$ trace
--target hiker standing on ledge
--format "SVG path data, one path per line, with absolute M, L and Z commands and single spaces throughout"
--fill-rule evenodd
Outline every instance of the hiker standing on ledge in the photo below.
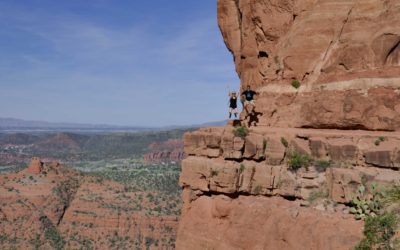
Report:
M 248 85 L 246 90 L 242 93 L 242 96 L 244 96 L 244 107 L 248 105 L 249 104 L 250 104 L 254 106 L 255 106 L 254 100 L 254 96 L 258 94 L 255 91 L 251 90 L 250 85 Z
M 231 118 L 232 114 L 233 112 L 236 119 L 238 114 L 237 103 L 237 97 L 236 92 L 232 91 L 234 92 L 229 92 L 230 101 L 229 102 L 229 119 Z

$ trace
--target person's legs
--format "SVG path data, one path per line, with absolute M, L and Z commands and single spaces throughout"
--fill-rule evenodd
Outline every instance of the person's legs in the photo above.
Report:
M 251 101 L 245 100 L 244 105 L 244 109 L 246 112 L 246 116 L 251 115 L 249 114 L 253 113 L 255 106 L 254 100 L 249 100 Z
M 232 110 L 234 111 L 233 112 L 235 116 L 236 119 L 238 114 L 238 109 L 236 108 Z
M 232 114 L 232 108 L 229 108 L 229 120 L 231 118 Z

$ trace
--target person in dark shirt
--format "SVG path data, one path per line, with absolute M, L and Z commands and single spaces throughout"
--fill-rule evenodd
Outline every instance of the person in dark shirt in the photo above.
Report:
M 236 92 L 229 92 L 229 98 L 230 96 L 229 105 L 229 119 L 231 118 L 232 114 L 233 112 L 235 116 L 236 119 L 238 114 L 237 103 L 237 97 Z
M 245 105 L 250 104 L 255 105 L 254 100 L 254 96 L 258 94 L 255 91 L 251 90 L 251 89 L 250 85 L 248 85 L 246 90 L 244 91 L 243 91 L 242 95 L 244 98 L 244 106 L 247 106 Z

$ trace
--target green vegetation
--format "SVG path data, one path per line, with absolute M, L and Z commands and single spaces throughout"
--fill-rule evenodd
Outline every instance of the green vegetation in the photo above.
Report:
M 265 157 L 265 152 L 267 148 L 268 141 L 264 138 L 263 139 L 263 145 L 262 156 Z
M 388 205 L 393 204 L 400 204 L 400 185 L 397 185 L 392 187 L 386 191 L 386 195 L 384 199 L 384 204 Z
M 291 83 L 292 87 L 294 87 L 296 89 L 297 89 L 301 86 L 300 82 L 296 79 L 294 81 L 293 79 Z
M 322 172 L 327 171 L 325 170 L 331 166 L 331 162 L 330 161 L 322 160 L 318 160 L 314 162 L 314 166 L 316 167 L 317 171 Z
M 279 65 L 279 58 L 276 54 L 276 56 L 274 56 L 274 62 Z
M 390 242 L 395 233 L 397 227 L 398 219 L 396 215 L 392 213 L 388 213 L 374 217 L 367 217 L 365 221 L 364 232 L 364 238 L 355 248 L 355 250 L 366 250 L 379 249 L 386 250 L 395 249 L 391 246 Z
M 219 172 L 216 170 L 210 170 L 210 173 L 211 177 L 217 176 Z
M 243 173 L 244 172 L 246 168 L 244 164 L 240 164 L 239 173 Z
M 377 146 L 379 146 L 382 141 L 383 143 L 386 139 L 384 136 L 380 136 L 375 140 L 374 144 Z
M 115 181 L 124 185 L 123 190 L 114 190 L 120 199 L 128 200 L 133 206 L 126 207 L 124 203 L 120 204 L 114 204 L 104 203 L 102 207 L 124 212 L 131 211 L 145 212 L 148 216 L 171 215 L 180 216 L 181 198 L 181 189 L 178 183 L 180 171 L 180 165 L 176 164 L 161 164 L 159 165 L 142 165 L 126 169 L 124 166 L 119 166 L 118 171 L 112 170 L 108 170 L 89 172 L 85 173 L 88 175 L 97 177 L 92 181 L 102 184 L 104 179 Z M 127 192 L 146 192 L 145 197 L 141 194 L 137 195 L 135 199 L 134 199 L 124 194 Z
M 245 138 L 249 133 L 249 129 L 245 126 L 236 126 L 233 132 L 236 137 L 238 137 Z
M 382 202 L 385 197 L 385 192 L 381 186 L 380 188 L 377 184 L 372 184 L 370 190 L 371 196 L 367 195 L 366 188 L 363 184 L 358 187 L 356 196 L 352 199 L 351 204 L 353 206 L 350 211 L 353 215 L 354 214 L 356 219 L 365 219 L 368 217 L 373 217 L 377 216 L 379 212 L 382 207 Z
M 301 154 L 297 152 L 292 152 L 289 156 L 288 165 L 291 170 L 296 171 L 304 166 L 307 170 L 311 163 L 311 159 L 309 157 L 309 156 Z
M 64 181 L 59 184 L 53 189 L 53 193 L 58 197 L 59 197 L 66 207 L 69 207 L 70 203 L 73 199 L 73 197 L 79 187 L 79 181 L 75 178 L 71 178 L 71 179 Z
M 284 147 L 288 148 L 289 144 L 287 140 L 283 137 L 281 137 L 281 142 Z
M 180 166 L 176 164 L 167 165 L 163 165 L 159 164 L 161 165 L 140 166 L 130 169 L 115 171 L 109 170 L 89 172 L 86 174 L 115 181 L 124 184 L 125 188 L 125 191 L 133 192 L 142 191 L 161 191 L 170 193 L 179 194 L 181 189 L 178 183 L 180 170 Z
M 15 245 L 21 240 L 19 239 L 15 236 L 15 233 L 14 236 L 13 236 L 5 234 L 1 234 L 3 235 L 0 235 L 0 244 L 4 244 L 4 243 L 12 245 Z M 17 249 L 15 248 L 9 248 L 12 249 Z
M 308 200 L 311 204 L 312 203 L 315 201 L 319 199 L 328 198 L 329 196 L 329 195 L 328 191 L 324 190 L 318 190 L 311 192 L 311 193 L 309 197 L 308 196 Z
M 155 246 L 158 246 L 158 240 L 156 240 L 150 237 L 145 237 L 145 241 L 146 249 L 149 249 L 151 245 L 152 247 L 153 243 Z
M 356 202 L 364 204 L 362 205 L 357 204 L 356 207 L 357 212 L 356 216 L 360 214 L 360 209 L 364 211 L 365 216 L 361 216 L 365 218 L 364 237 L 360 243 L 355 248 L 355 250 L 364 250 L 381 249 L 390 250 L 399 249 L 400 243 L 400 238 L 394 239 L 395 232 L 399 227 L 400 196 L 400 186 L 393 186 L 387 189 L 386 191 L 376 185 L 372 185 L 370 191 L 372 195 L 372 198 L 367 199 L 365 193 L 365 188 L 361 185 L 358 191 L 358 196 L 363 196 L 363 198 L 356 198 Z
M 254 193 L 258 195 L 259 194 L 261 194 L 262 190 L 262 186 L 258 185 L 254 188 Z
M 3 243 L 7 241 L 8 240 L 8 236 L 4 234 L 0 235 L 0 243 Z
M 48 241 L 49 240 L 54 248 L 55 249 L 60 250 L 64 248 L 65 242 L 64 240 L 57 229 L 52 223 L 48 217 L 44 216 L 43 215 L 40 219 L 40 221 L 42 224 L 44 229 L 45 237 Z

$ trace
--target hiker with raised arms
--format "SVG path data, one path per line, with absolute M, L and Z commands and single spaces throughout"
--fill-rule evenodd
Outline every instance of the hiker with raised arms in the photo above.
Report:
M 237 95 L 235 91 L 231 91 L 233 92 L 229 92 L 229 98 L 230 96 L 229 105 L 229 119 L 231 119 L 232 115 L 233 112 L 236 119 L 238 115 L 237 102 Z
M 254 96 L 258 94 L 257 93 L 251 89 L 250 85 L 247 85 L 247 89 L 246 90 L 242 92 L 242 97 L 244 97 L 244 107 L 245 107 L 250 104 L 255 107 Z

